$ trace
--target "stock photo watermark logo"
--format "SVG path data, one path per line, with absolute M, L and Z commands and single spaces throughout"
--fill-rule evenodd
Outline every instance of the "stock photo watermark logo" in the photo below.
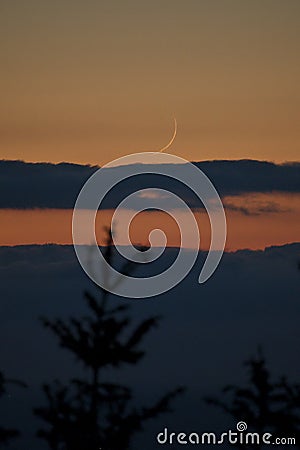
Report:
M 166 428 L 161 432 L 157 434 L 156 439 L 158 444 L 165 445 L 222 445 L 226 444 L 242 446 L 247 445 L 257 446 L 262 445 L 296 445 L 296 441 L 295 437 L 275 437 L 271 432 L 260 433 L 247 431 L 247 422 L 241 421 L 236 424 L 236 430 L 229 430 L 219 434 L 212 432 L 204 432 L 200 433 L 194 432 L 189 433 L 179 432 L 177 433 L 171 432 Z
M 207 257 L 198 277 L 198 283 L 204 283 L 212 276 L 220 261 L 224 250 L 226 239 L 226 219 L 222 202 L 214 186 L 207 176 L 195 165 L 178 156 L 160 152 L 145 152 L 128 155 L 107 164 L 95 172 L 87 181 L 78 195 L 73 213 L 72 229 L 73 243 L 78 260 L 86 274 L 98 285 L 113 294 L 130 298 L 148 298 L 169 291 L 186 277 L 193 267 L 199 254 L 200 242 L 199 228 L 192 210 L 183 199 L 169 190 L 156 188 L 138 189 L 122 200 L 114 210 L 111 224 L 113 243 L 115 248 L 126 261 L 143 264 L 157 260 L 162 254 L 165 249 L 167 240 L 164 231 L 159 229 L 152 230 L 149 235 L 150 247 L 141 251 L 132 244 L 129 231 L 131 222 L 138 213 L 153 208 L 153 199 L 167 197 L 172 205 L 172 210 L 164 209 L 158 204 L 155 209 L 166 212 L 175 220 L 180 231 L 181 244 L 176 258 L 168 268 L 160 273 L 147 277 L 136 277 L 121 273 L 106 261 L 97 243 L 95 228 L 96 215 L 105 196 L 116 186 L 122 189 L 122 182 L 137 175 L 144 175 L 149 174 L 167 177 L 181 183 L 191 190 L 202 203 L 209 217 L 211 229 L 211 241 Z M 122 222 L 123 245 L 119 245 L 114 234 L 115 224 Z M 93 248 L 96 259 L 95 264 L 103 269 L 95 271 L 90 263 L 91 247 Z M 137 211 L 136 204 L 137 198 L 143 199 L 142 205 Z M 193 249 L 186 250 L 188 241 L 194 243 Z M 127 212 L 126 219 L 121 213 L 125 208 Z M 175 213 L 178 211 L 184 212 L 184 219 L 182 214 Z M 83 242 L 89 242 L 89 245 L 82 245 Z M 152 245 L 155 239 L 156 245 Z

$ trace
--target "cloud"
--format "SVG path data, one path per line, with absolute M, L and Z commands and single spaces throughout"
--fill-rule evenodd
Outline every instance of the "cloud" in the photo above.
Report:
M 225 200 L 223 202 L 224 208 L 228 211 L 232 211 L 240 213 L 246 216 L 258 216 L 264 214 L 271 214 L 291 212 L 293 208 L 287 208 L 283 207 L 277 203 L 269 201 L 270 202 L 261 202 L 263 203 L 256 202 L 248 206 L 240 206 Z
M 68 209 L 73 208 L 77 197 L 84 183 L 98 168 L 97 166 L 81 165 L 66 163 L 55 164 L 47 163 L 28 163 L 21 161 L 14 161 L 0 160 L 0 208 L 14 208 L 18 209 L 35 208 L 45 208 Z M 239 195 L 252 192 L 267 193 L 276 191 L 287 193 L 300 193 L 300 162 L 281 164 L 252 160 L 238 160 L 236 161 L 207 161 L 194 163 L 209 177 L 222 197 L 230 195 Z M 180 183 L 171 179 L 152 174 L 133 177 L 127 181 L 113 188 L 103 203 L 102 208 L 115 208 L 121 200 L 131 193 L 139 189 L 158 187 L 176 193 L 194 208 L 200 207 L 198 198 Z M 122 176 L 126 171 L 126 166 L 104 169 L 107 171 L 116 172 Z M 148 198 L 149 206 L 157 207 L 157 198 Z M 172 207 L 168 198 L 161 197 L 161 201 L 166 202 Z M 184 171 L 186 166 L 182 165 L 179 171 Z

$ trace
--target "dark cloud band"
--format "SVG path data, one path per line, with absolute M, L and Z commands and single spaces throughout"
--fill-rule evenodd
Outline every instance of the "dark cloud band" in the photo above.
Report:
M 0 208 L 13 208 L 17 209 L 44 208 L 69 209 L 73 207 L 80 190 L 87 179 L 100 167 L 65 163 L 56 164 L 46 163 L 28 163 L 21 161 L 13 161 L 1 160 L 0 165 Z M 207 161 L 194 163 L 209 177 L 222 197 L 226 195 L 239 195 L 254 192 L 265 193 L 277 191 L 287 193 L 300 193 L 300 162 L 280 164 L 253 160 L 219 161 Z M 167 187 L 180 195 L 193 207 L 200 207 L 199 203 L 180 185 L 171 185 L 172 181 L 160 179 L 150 174 L 141 178 L 135 177 L 123 186 L 116 186 L 102 206 L 104 208 L 115 208 L 122 198 L 135 190 L 150 187 Z M 114 167 L 106 170 L 123 172 L 124 167 Z

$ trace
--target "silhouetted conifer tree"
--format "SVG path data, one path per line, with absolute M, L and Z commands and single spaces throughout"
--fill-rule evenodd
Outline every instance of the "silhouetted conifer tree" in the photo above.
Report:
M 245 421 L 252 431 L 259 433 L 269 432 L 274 434 L 274 437 L 295 437 L 297 446 L 300 444 L 300 385 L 291 385 L 285 377 L 281 377 L 278 382 L 272 382 L 270 372 L 266 366 L 266 361 L 260 349 L 257 356 L 249 360 L 244 363 L 248 370 L 248 386 L 240 387 L 231 385 L 223 387 L 222 394 L 222 399 L 213 397 L 206 397 L 204 400 L 209 404 L 219 407 L 232 416 L 237 422 L 241 421 Z M 229 393 L 231 398 L 227 401 L 223 400 Z M 242 444 L 241 448 L 248 448 Z
M 113 306 L 109 303 L 109 293 L 101 289 L 99 300 L 86 291 L 85 296 L 90 315 L 79 320 L 72 317 L 69 321 L 43 319 L 43 324 L 57 336 L 61 346 L 73 353 L 86 369 L 86 377 L 81 379 L 72 379 L 66 387 L 58 381 L 53 385 L 44 385 L 44 390 L 47 400 L 47 406 L 35 409 L 35 414 L 47 423 L 48 429 L 38 430 L 38 436 L 46 440 L 51 450 L 127 450 L 134 434 L 141 430 L 145 421 L 170 410 L 170 402 L 182 391 L 182 387 L 169 392 L 152 405 L 138 409 L 133 406 L 133 391 L 128 387 L 105 380 L 105 369 L 110 368 L 118 369 L 125 364 L 137 364 L 145 354 L 139 346 L 145 336 L 158 322 L 158 317 L 153 317 L 143 321 L 137 326 L 131 328 L 131 320 L 128 315 L 129 305 Z M 113 249 L 111 236 L 109 232 L 105 254 L 106 259 L 111 262 Z M 123 269 L 123 273 L 132 270 L 128 264 Z

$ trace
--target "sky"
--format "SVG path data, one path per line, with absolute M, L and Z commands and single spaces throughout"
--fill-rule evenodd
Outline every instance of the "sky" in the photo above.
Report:
M 0 107 L 0 159 L 58 163 L 63 162 L 101 166 L 119 157 L 138 152 L 159 150 L 168 143 L 173 134 L 175 116 L 178 124 L 177 137 L 168 151 L 189 161 L 253 159 L 278 163 L 299 161 L 300 49 L 300 4 L 297 0 L 209 1 L 114 1 L 108 2 L 68 0 L 57 2 L 30 0 L 23 2 L 17 0 L 0 3 L 1 102 Z M 268 175 L 264 171 L 223 166 L 219 169 L 226 179 L 232 177 L 238 197 L 231 199 L 221 186 L 215 185 L 227 208 L 228 230 L 227 249 L 250 248 L 254 249 L 296 241 L 299 216 L 299 188 L 285 188 L 282 181 L 269 184 L 266 191 L 259 179 Z M 11 245 L 52 242 L 71 244 L 71 212 L 80 187 L 62 171 L 59 176 L 68 181 L 66 185 L 51 178 L 53 186 L 58 185 L 71 195 L 64 209 L 59 202 L 65 197 L 59 191 L 54 199 L 34 205 L 30 203 L 36 192 L 40 197 L 47 196 L 50 185 L 43 190 L 41 177 L 28 167 L 23 166 L 14 173 L 5 167 L 2 188 L 6 190 L 0 212 L 4 226 L 0 235 L 0 245 Z M 167 217 L 153 214 L 150 223 L 159 223 L 169 230 L 169 245 L 178 245 L 178 236 Z M 135 242 L 145 241 L 148 219 L 142 216 L 134 234 Z M 250 200 L 241 187 L 248 182 L 253 183 Z M 201 219 L 196 218 L 204 229 L 208 229 L 205 218 Z M 247 211 L 249 202 L 261 211 Z M 208 230 L 203 243 L 206 248 L 210 238 Z M 35 184 L 30 192 L 26 188 L 31 179 Z M 16 196 L 25 203 L 16 206 L 14 202 Z M 16 176 L 27 181 L 20 187 Z M 105 224 L 112 213 L 107 210 Z
M 0 9 L 1 94 L 0 115 L 0 154 L 2 158 L 38 161 L 90 163 L 102 165 L 119 156 L 139 151 L 156 151 L 169 141 L 173 131 L 173 116 L 178 120 L 178 135 L 171 152 L 190 160 L 254 158 L 275 161 L 294 161 L 299 159 L 299 129 L 300 27 L 300 4 L 298 0 L 255 0 L 249 1 L 229 0 L 193 1 L 113 1 L 109 2 L 66 0 L 51 2 L 43 0 L 29 0 L 25 2 L 15 0 L 1 2 Z
M 249 248 L 262 250 L 266 247 L 276 244 L 281 245 L 299 241 L 299 220 L 300 216 L 299 197 L 279 196 L 280 203 L 278 203 L 279 211 L 275 208 L 266 213 L 262 212 L 248 214 L 239 212 L 240 203 L 251 202 L 251 198 L 246 196 L 239 199 L 231 199 L 227 214 L 227 231 L 226 250 L 231 251 Z M 61 244 L 72 244 L 72 210 L 59 210 L 40 209 L 36 210 L 0 210 L 0 219 L 2 226 L 0 234 L 0 245 L 5 246 L 54 243 Z M 149 236 L 151 231 L 155 229 L 163 230 L 167 238 L 167 247 L 179 247 L 181 243 L 181 236 L 177 224 L 171 216 L 184 220 L 184 213 L 170 210 L 169 214 L 165 212 L 149 213 L 145 212 L 137 215 L 130 225 L 130 237 L 134 244 L 149 245 Z M 200 247 L 194 241 L 191 236 L 187 236 L 186 248 L 194 248 L 208 251 L 210 244 L 210 224 L 206 212 L 195 212 L 195 217 L 201 234 Z M 104 210 L 97 216 L 96 225 L 96 234 L 99 245 L 104 245 L 106 238 L 102 228 L 110 226 L 114 210 Z M 126 241 L 120 237 L 122 224 L 127 219 L 127 212 L 123 211 L 120 216 L 115 230 L 117 238 L 116 242 L 120 245 L 126 245 Z M 269 205 L 269 199 L 261 196 L 255 199 L 255 204 L 260 201 L 262 205 Z M 81 244 L 90 244 L 91 240 L 80 241 Z M 159 245 L 159 241 L 152 239 L 152 245 Z M 284 212 L 279 212 L 282 207 Z

